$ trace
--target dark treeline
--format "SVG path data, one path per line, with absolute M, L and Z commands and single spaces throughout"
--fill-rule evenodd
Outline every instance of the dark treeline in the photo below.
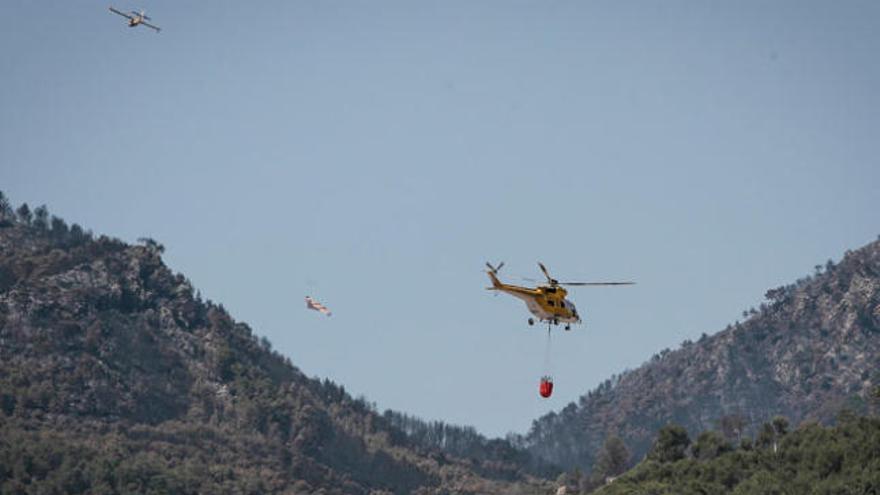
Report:
M 451 455 L 477 461 L 497 461 L 519 465 L 534 475 L 546 476 L 558 473 L 559 469 L 540 459 L 533 456 L 526 451 L 519 435 L 511 435 L 507 438 L 488 439 L 470 426 L 460 426 L 447 424 L 441 421 L 425 421 L 413 416 L 389 410 L 385 410 L 383 417 L 390 426 L 404 434 L 408 445 L 427 450 L 438 449 Z
M 406 434 L 412 443 L 427 448 L 437 448 L 457 456 L 477 456 L 481 450 L 485 449 L 488 443 L 487 439 L 478 433 L 473 427 L 449 425 L 441 421 L 424 421 L 419 418 L 390 410 L 386 410 L 383 415 L 390 425 Z
M 846 409 L 841 411 L 835 427 L 825 427 L 809 421 L 792 431 L 786 418 L 778 416 L 762 425 L 757 436 L 742 438 L 738 444 L 729 440 L 720 431 L 705 431 L 693 442 L 683 427 L 670 424 L 661 429 L 651 451 L 639 465 L 616 479 L 608 478 L 595 493 L 605 495 L 644 493 L 668 494 L 842 494 L 880 494 L 880 417 L 861 417 Z M 576 485 L 577 480 L 570 478 L 574 488 L 586 493 L 597 486 Z
M 385 410 L 377 419 L 374 429 L 388 431 L 393 444 L 408 447 L 426 455 L 433 451 L 440 451 L 448 455 L 472 461 L 477 466 L 487 466 L 500 463 L 508 467 L 514 466 L 531 474 L 544 477 L 558 474 L 560 469 L 532 455 L 526 450 L 521 436 L 512 434 L 504 439 L 489 439 L 479 433 L 474 427 L 453 425 L 440 421 L 427 421 L 411 415 L 391 410 Z M 363 397 L 353 398 L 346 392 L 344 387 L 326 379 L 320 385 L 323 394 L 330 400 L 343 401 L 356 411 L 363 413 L 377 413 L 376 405 Z
M 46 205 L 42 205 L 32 210 L 27 203 L 23 203 L 15 210 L 6 196 L 0 190 L 0 228 L 12 226 L 16 223 L 32 227 L 38 232 L 48 237 L 56 244 L 62 247 L 70 247 L 79 245 L 92 240 L 94 236 L 90 230 L 85 230 L 79 225 L 74 223 L 69 226 L 64 219 L 50 214 Z

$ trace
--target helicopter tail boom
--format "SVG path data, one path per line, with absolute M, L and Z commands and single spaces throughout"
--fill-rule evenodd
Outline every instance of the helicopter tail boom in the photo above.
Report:
M 493 272 L 489 271 L 487 271 L 487 273 L 492 283 L 492 287 L 487 287 L 487 290 L 496 290 L 500 289 L 502 285 L 498 278 L 497 278 Z
M 496 275 L 501 268 L 504 264 L 503 262 L 496 267 L 487 262 L 486 265 L 489 268 L 486 272 L 490 279 L 492 283 L 492 287 L 488 287 L 487 290 L 497 290 L 501 288 L 503 284 L 499 280 Z

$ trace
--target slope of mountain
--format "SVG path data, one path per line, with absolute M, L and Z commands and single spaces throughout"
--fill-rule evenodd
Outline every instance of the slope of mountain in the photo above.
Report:
M 762 432 L 755 442 L 748 441 L 737 447 L 724 443 L 715 432 L 704 433 L 691 445 L 690 454 L 677 459 L 655 455 L 593 493 L 600 495 L 664 494 L 695 495 L 708 493 L 741 495 L 754 494 L 876 494 L 880 488 L 880 417 L 842 417 L 836 427 L 823 427 L 815 423 L 807 423 L 793 431 L 769 429 Z
M 614 377 L 560 411 L 537 419 L 523 442 L 533 453 L 568 469 L 577 467 L 589 472 L 605 439 L 614 434 L 622 439 L 636 461 L 649 449 L 657 430 L 669 422 L 685 426 L 691 434 L 718 426 L 730 429 L 738 436 L 776 415 L 784 415 L 796 424 L 806 419 L 829 423 L 843 406 L 864 414 L 876 408 L 868 399 L 872 388 L 880 384 L 880 246 L 880 240 L 845 255 L 841 263 L 817 267 L 817 273 L 792 285 L 767 291 L 768 302 L 758 311 L 751 310 L 746 321 L 732 326 L 710 337 L 705 335 L 696 343 L 686 341 L 679 350 L 661 352 L 639 368 Z
M 98 239 L 47 214 L 19 210 L 18 219 L 12 219 L 8 207 L 0 213 L 0 492 L 16 493 L 532 493 L 547 483 L 524 472 L 529 456 L 504 441 L 487 441 L 474 433 L 459 457 L 419 442 L 393 423 L 403 416 L 390 412 L 379 416 L 365 400 L 353 400 L 341 386 L 309 378 L 272 350 L 267 340 L 257 338 L 246 324 L 234 321 L 220 305 L 202 301 L 184 276 L 172 273 L 161 261 L 162 246 L 148 239 L 136 247 L 104 236 Z M 462 430 L 446 428 L 448 438 Z M 424 423 L 409 421 L 413 429 Z

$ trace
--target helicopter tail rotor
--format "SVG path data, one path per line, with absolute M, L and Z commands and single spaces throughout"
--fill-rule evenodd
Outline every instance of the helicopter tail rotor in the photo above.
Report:
M 492 287 L 487 287 L 487 290 L 498 290 L 502 285 L 501 281 L 496 276 L 499 270 L 504 266 L 504 262 L 499 263 L 496 267 L 487 262 L 485 263 L 488 268 L 487 273 L 492 283 Z
M 497 274 L 504 265 L 505 264 L 503 261 L 498 264 L 498 266 L 494 266 L 488 262 L 486 262 L 486 265 L 491 273 L 493 274 Z

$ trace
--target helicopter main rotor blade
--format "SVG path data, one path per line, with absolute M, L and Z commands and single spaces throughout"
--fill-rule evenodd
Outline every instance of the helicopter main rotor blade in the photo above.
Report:
M 544 274 L 550 284 L 554 284 L 558 282 L 552 278 L 549 274 L 548 270 L 546 268 L 543 263 L 539 262 L 537 263 Z
M 631 285 L 635 285 L 635 282 L 561 282 L 560 285 L 571 286 L 608 286 Z

